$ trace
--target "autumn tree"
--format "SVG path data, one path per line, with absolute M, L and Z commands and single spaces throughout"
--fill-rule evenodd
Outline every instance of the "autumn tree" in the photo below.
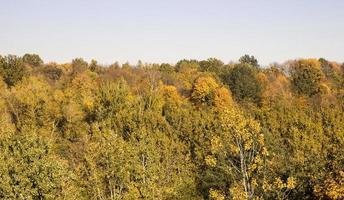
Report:
M 93 61 L 89 64 L 82 59 L 75 59 L 70 63 L 59 64 L 51 63 L 35 65 L 29 58 L 35 57 L 30 54 L 24 58 L 8 55 L 0 59 L 0 199 L 214 199 L 218 200 L 233 199 L 343 199 L 344 122 L 344 72 L 339 63 L 323 59 L 303 59 L 259 68 L 255 57 L 245 56 L 237 63 L 223 64 L 220 60 L 213 58 L 201 61 L 193 60 L 182 60 L 175 65 L 154 63 L 146 64 L 139 63 L 139 67 L 116 63 L 110 66 L 102 66 Z
M 210 105 L 213 103 L 215 96 L 215 92 L 216 90 L 219 86 L 213 78 L 209 77 L 199 77 L 195 82 L 193 88 L 192 94 L 191 95 L 191 99 L 200 104 L 204 103 Z
M 75 75 L 83 72 L 87 70 L 88 68 L 88 63 L 82 58 L 75 58 L 74 60 L 73 58 L 71 65 L 72 63 L 72 75 Z
M 17 128 L 21 130 L 22 128 L 30 127 L 37 130 L 43 128 L 46 130 L 50 130 L 55 126 L 54 118 L 57 111 L 55 106 L 50 102 L 52 95 L 52 91 L 50 87 L 46 82 L 41 79 L 34 77 L 30 77 L 25 79 L 14 87 L 11 91 L 11 95 L 7 99 L 9 106 L 9 110 L 12 115 Z
M 232 103 L 231 95 L 229 91 L 225 88 L 224 87 L 220 87 L 212 77 L 199 77 L 199 78 L 195 80 L 192 91 L 191 98 L 196 104 L 203 105 L 213 106 L 214 105 L 220 107 L 224 106 L 229 105 Z
M 211 149 L 213 156 L 224 150 L 227 152 L 220 156 L 226 156 L 225 162 L 229 162 L 225 165 L 233 172 L 233 181 L 230 189 L 230 195 L 234 198 L 238 195 L 243 195 L 246 199 L 251 199 L 256 195 L 255 192 L 258 183 L 261 179 L 262 167 L 264 166 L 264 156 L 267 155 L 267 150 L 264 146 L 264 137 L 262 133 L 260 133 L 260 128 L 259 124 L 251 119 L 245 119 L 240 111 L 231 108 L 224 111 L 220 116 L 223 134 L 218 137 L 214 137 L 211 142 Z M 216 157 L 211 156 L 206 158 L 206 163 L 211 166 L 216 166 Z
M 129 62 L 125 62 L 127 63 L 122 64 L 121 68 L 126 70 L 130 70 L 131 68 L 131 66 Z

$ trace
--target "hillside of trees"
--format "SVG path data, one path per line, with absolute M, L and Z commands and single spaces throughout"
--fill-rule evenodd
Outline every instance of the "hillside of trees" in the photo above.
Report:
M 99 200 L 136 199 L 184 199 L 188 200 L 209 199 L 216 200 L 235 199 L 344 199 L 344 64 L 324 59 L 298 59 L 262 67 L 253 56 L 245 55 L 237 61 L 227 64 L 215 58 L 204 60 L 181 60 L 175 64 L 147 64 L 140 62 L 134 65 L 117 63 L 107 66 L 100 65 L 94 60 L 87 62 L 81 58 L 77 58 L 66 64 L 46 63 L 37 54 L 25 54 L 24 56 L 0 55 L 0 199 L 95 199 Z

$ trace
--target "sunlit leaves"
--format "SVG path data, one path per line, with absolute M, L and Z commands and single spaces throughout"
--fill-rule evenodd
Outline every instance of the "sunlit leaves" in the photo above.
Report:
M 243 56 L 238 63 L 225 64 L 221 61 L 213 58 L 201 61 L 193 60 L 182 60 L 175 65 L 138 62 L 137 66 L 116 63 L 108 68 L 93 61 L 89 64 L 82 59 L 74 59 L 71 64 L 41 63 L 35 55 L 25 55 L 25 67 L 21 58 L 14 56 L 1 56 L 0 107 L 0 198 L 5 199 L 219 199 L 301 199 L 310 198 L 341 199 L 343 192 L 344 128 L 343 123 L 344 93 L 342 88 L 343 72 L 339 63 L 324 60 L 304 59 L 260 69 L 257 60 L 251 56 Z

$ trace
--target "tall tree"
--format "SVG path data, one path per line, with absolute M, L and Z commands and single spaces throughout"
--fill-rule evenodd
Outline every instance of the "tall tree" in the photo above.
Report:
M 254 67 L 258 68 L 259 66 L 258 61 L 255 57 L 251 55 L 252 56 L 245 54 L 247 55 L 243 55 L 245 56 L 240 57 L 239 62 L 242 64 L 248 64 L 252 66 L 253 67 Z

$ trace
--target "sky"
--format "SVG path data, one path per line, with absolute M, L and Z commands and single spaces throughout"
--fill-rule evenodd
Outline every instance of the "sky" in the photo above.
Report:
M 38 53 L 45 62 L 55 61 L 60 63 L 69 62 L 74 58 L 81 57 L 88 61 L 94 59 L 103 64 L 110 64 L 116 61 L 135 64 L 139 60 L 146 62 L 160 62 L 174 63 L 182 59 L 206 59 L 212 56 L 226 62 L 235 61 L 245 54 L 254 55 L 262 65 L 267 65 L 274 62 L 283 62 L 289 59 L 304 58 L 317 58 L 321 57 L 340 62 L 344 62 L 344 0 L 218 0 L 89 0 L 0 0 L 0 55 L 14 54 L 20 56 L 26 53 Z

